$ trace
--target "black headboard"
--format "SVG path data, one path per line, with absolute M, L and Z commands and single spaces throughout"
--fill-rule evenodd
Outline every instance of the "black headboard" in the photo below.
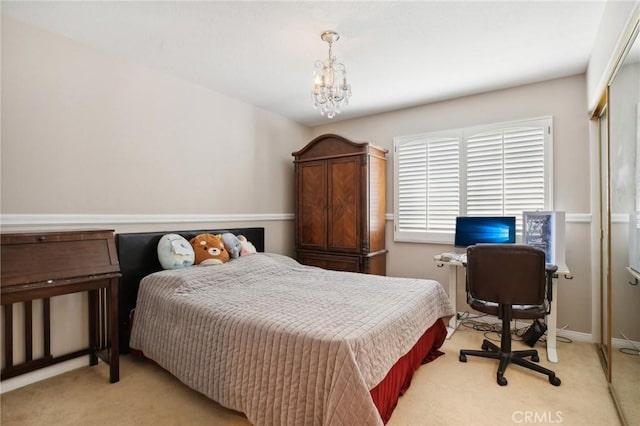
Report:
M 264 228 L 237 228 L 233 229 L 201 230 L 127 233 L 116 234 L 115 238 L 120 267 L 121 277 L 118 290 L 119 344 L 121 353 L 129 353 L 130 320 L 129 316 L 131 311 L 136 305 L 137 296 L 140 280 L 147 275 L 162 270 L 157 253 L 157 245 L 162 236 L 169 233 L 179 234 L 188 240 L 202 233 L 219 234 L 229 232 L 238 235 L 244 235 L 256 248 L 260 252 L 264 252 Z

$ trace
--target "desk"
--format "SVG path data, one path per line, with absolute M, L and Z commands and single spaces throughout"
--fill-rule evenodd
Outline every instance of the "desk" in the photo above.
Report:
M 118 320 L 118 291 L 119 267 L 112 230 L 85 230 L 26 233 L 4 233 L 0 235 L 2 254 L 0 261 L 0 285 L 1 303 L 4 313 L 4 352 L 5 366 L 1 369 L 0 379 L 3 380 L 77 357 L 89 354 L 89 365 L 96 365 L 99 357 L 110 365 L 110 383 L 119 381 Z M 88 325 L 89 329 L 89 347 L 74 352 L 55 356 L 51 352 L 51 326 L 50 297 L 88 291 L 89 297 Z M 14 365 L 14 341 L 13 306 L 16 302 L 24 305 L 24 361 Z M 32 300 L 42 300 L 42 332 L 34 331 Z M 33 340 L 41 336 L 43 343 L 43 356 L 34 360 Z
M 565 264 L 557 265 L 558 269 L 554 275 L 552 290 L 552 302 L 550 305 L 550 312 L 546 319 L 547 327 L 547 357 L 550 362 L 557 363 L 558 359 L 556 345 L 557 323 L 558 286 L 557 285 L 559 275 L 570 276 L 570 270 Z M 449 276 L 448 281 L 450 302 L 457 314 L 457 284 L 458 286 L 457 272 L 459 267 L 466 267 L 466 264 L 454 260 L 444 261 L 440 259 L 440 255 L 436 255 L 433 260 L 440 265 L 445 266 L 449 266 Z M 447 328 L 447 338 L 450 338 L 459 325 L 457 315 L 452 317 Z

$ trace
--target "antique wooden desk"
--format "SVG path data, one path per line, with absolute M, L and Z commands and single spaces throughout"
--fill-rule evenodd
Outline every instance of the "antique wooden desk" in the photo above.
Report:
M 113 230 L 83 230 L 82 231 L 14 233 L 1 233 L 0 274 L 1 304 L 4 311 L 4 365 L 1 372 L 2 380 L 84 355 L 89 355 L 90 365 L 96 365 L 99 357 L 110 365 L 110 383 L 119 381 L 118 319 L 118 291 L 119 265 L 115 247 Z M 57 356 L 51 354 L 51 324 L 50 297 L 86 291 L 89 295 L 89 348 Z M 24 361 L 14 366 L 14 314 L 13 305 L 21 302 L 24 306 Z M 43 356 L 33 360 L 33 311 L 32 300 L 42 299 L 42 324 Z

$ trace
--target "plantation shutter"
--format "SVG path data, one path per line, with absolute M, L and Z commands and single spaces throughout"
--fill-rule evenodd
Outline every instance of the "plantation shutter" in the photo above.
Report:
M 460 139 L 456 137 L 433 137 L 429 138 L 411 139 L 396 142 L 395 153 L 396 179 L 395 192 L 396 220 L 395 231 L 405 234 L 410 239 L 421 239 L 428 233 L 453 232 L 455 225 L 455 218 L 459 212 L 459 183 L 460 179 L 459 160 L 459 147 Z
M 515 216 L 518 231 L 522 229 L 522 211 L 552 210 L 552 117 L 542 118 L 434 133 L 394 138 L 394 240 L 401 241 L 452 243 L 456 216 Z
M 397 202 L 399 209 L 398 213 L 397 228 L 404 232 L 426 232 L 427 228 L 427 172 L 426 168 L 427 158 L 427 150 L 426 142 L 415 142 L 398 146 L 396 151 L 397 159 L 398 177 Z
M 503 216 L 503 193 L 504 189 L 503 168 L 504 157 L 503 152 L 503 143 L 501 133 L 489 133 L 470 137 L 467 141 L 467 194 L 466 213 L 470 216 Z
M 459 140 L 455 138 L 444 138 L 427 141 L 427 230 L 433 232 L 450 232 L 455 230 L 455 218 L 460 212 L 459 194 L 460 178 L 459 151 Z
M 544 139 L 545 127 L 540 127 L 519 127 L 473 135 L 467 138 L 467 197 L 466 214 L 470 216 L 516 216 L 517 228 L 521 229 L 522 211 L 545 210 L 545 190 Z

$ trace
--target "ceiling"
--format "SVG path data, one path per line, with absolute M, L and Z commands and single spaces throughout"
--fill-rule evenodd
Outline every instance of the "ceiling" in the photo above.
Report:
M 313 1 L 284 2 L 158 1 L 59 2 L 1 1 L 2 14 L 71 39 L 139 65 L 155 69 L 280 114 L 306 125 L 313 126 L 330 121 L 312 107 L 313 63 L 328 56 L 328 45 L 319 38 L 326 29 L 337 30 L 342 38 L 333 45 L 333 54 L 346 66 L 353 94 L 348 107 L 332 120 L 342 120 L 457 97 L 582 73 L 586 67 L 604 9 L 605 1 L 466 1 L 381 2 Z

